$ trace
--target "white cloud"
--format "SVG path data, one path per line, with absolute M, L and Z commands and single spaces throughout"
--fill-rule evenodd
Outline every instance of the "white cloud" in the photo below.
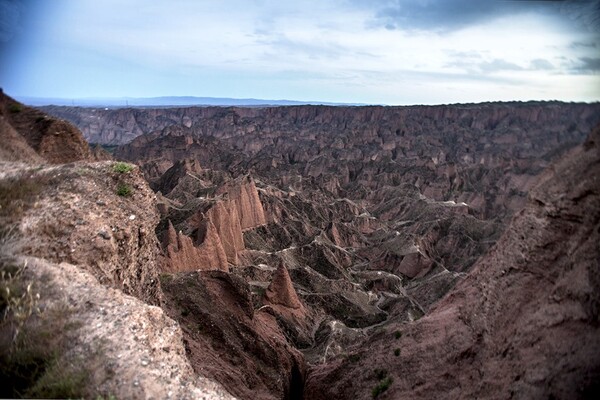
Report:
M 236 93 L 250 97 L 276 96 L 283 98 L 296 98 L 358 102 L 376 102 L 405 103 L 407 99 L 423 102 L 471 101 L 505 99 L 512 93 L 515 99 L 537 98 L 592 99 L 600 97 L 586 86 L 599 77 L 571 77 L 557 80 L 556 74 L 570 75 L 576 63 L 591 56 L 592 46 L 575 46 L 574 43 L 594 43 L 594 33 L 571 28 L 548 13 L 527 9 L 512 15 L 506 6 L 492 18 L 485 17 L 486 8 L 474 10 L 466 20 L 456 13 L 457 23 L 438 13 L 435 17 L 453 29 L 442 31 L 434 29 L 404 30 L 400 23 L 387 30 L 384 23 L 372 24 L 381 8 L 359 0 L 287 2 L 269 0 L 179 1 L 56 0 L 64 6 L 52 20 L 47 18 L 34 34 L 42 47 L 56 49 L 57 59 L 47 61 L 58 66 L 60 54 L 68 51 L 121 62 L 129 68 L 136 66 L 160 72 L 164 81 L 203 80 L 210 76 L 223 80 L 222 88 L 232 86 L 226 80 L 237 82 Z M 220 93 L 185 93 L 195 95 L 231 96 L 231 91 Z M 98 79 L 108 80 L 111 70 Z M 203 87 L 198 83 L 190 87 Z

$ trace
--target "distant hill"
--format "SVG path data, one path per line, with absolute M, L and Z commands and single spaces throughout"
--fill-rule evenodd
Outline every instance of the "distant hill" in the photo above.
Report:
M 258 99 L 251 98 L 247 99 L 183 96 L 182 96 L 165 96 L 161 97 L 139 98 L 128 97 L 116 98 L 84 98 L 76 99 L 54 98 L 22 97 L 15 97 L 26 105 L 37 106 L 55 105 L 62 106 L 101 107 L 119 108 L 124 107 L 161 107 L 184 106 L 243 106 L 247 107 L 266 106 L 309 105 L 340 105 L 349 106 L 362 104 L 321 102 L 315 101 L 270 100 Z

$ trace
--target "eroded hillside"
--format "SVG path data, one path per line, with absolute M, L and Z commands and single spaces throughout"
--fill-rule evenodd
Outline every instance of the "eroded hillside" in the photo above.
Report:
M 137 164 L 91 163 L 42 168 L 31 173 L 50 182 L 20 219 L 19 233 L 28 239 L 21 253 L 43 257 L 54 263 L 67 262 L 102 287 L 137 297 L 140 307 L 161 306 L 156 312 L 178 330 L 176 353 L 188 356 L 180 379 L 189 382 L 166 391 L 217 390 L 216 381 L 238 398 L 273 399 L 421 396 L 432 389 L 440 398 L 463 394 L 493 398 L 511 388 L 525 394 L 575 393 L 571 386 L 552 385 L 550 392 L 539 391 L 542 383 L 564 370 L 559 363 L 539 380 L 512 376 L 496 386 L 463 384 L 476 373 L 467 367 L 460 373 L 454 369 L 473 359 L 485 367 L 486 383 L 495 380 L 499 337 L 509 344 L 511 331 L 519 335 L 514 347 L 532 342 L 532 331 L 544 340 L 551 327 L 543 321 L 527 329 L 506 322 L 512 299 L 524 299 L 547 311 L 546 295 L 552 285 L 531 289 L 537 273 L 526 268 L 536 260 L 548 263 L 549 282 L 561 274 L 561 264 L 548 261 L 586 248 L 579 230 L 594 225 L 593 200 L 579 211 L 579 197 L 555 212 L 559 221 L 574 207 L 573 221 L 555 226 L 547 222 L 549 215 L 536 215 L 534 230 L 519 230 L 519 216 L 495 246 L 511 217 L 529 201 L 524 216 L 539 202 L 555 207 L 556 193 L 575 193 L 569 182 L 597 163 L 596 136 L 543 178 L 538 174 L 583 141 L 592 126 L 600 121 L 600 105 L 549 103 L 494 103 L 486 104 L 425 107 L 325 107 L 138 109 L 107 110 L 48 108 L 78 123 L 89 140 L 106 144 L 123 144 L 115 156 Z M 149 369 L 165 356 L 152 343 L 162 340 L 161 323 L 142 323 L 144 329 L 142 366 Z M 594 348 L 569 344 L 577 353 L 563 368 L 574 368 L 588 383 L 595 358 L 585 361 L 581 352 Z M 567 250 L 557 244 L 554 252 L 529 242 L 563 230 L 573 233 Z M 594 334 L 587 316 L 577 327 L 562 307 L 564 326 L 583 338 Z M 540 364 L 561 352 L 535 352 L 504 367 L 520 369 L 527 360 Z M 518 257 L 528 279 L 509 274 L 510 257 Z M 585 280 L 576 280 L 573 292 L 582 298 L 591 293 Z M 587 258 L 576 258 L 574 268 L 582 278 L 591 264 Z M 581 181 L 586 200 L 597 191 L 593 179 Z M 5 177 L 23 173 L 14 164 L 4 164 Z M 138 387 L 147 394 L 159 389 L 138 379 Z M 500 334 L 486 324 L 491 320 L 507 332 Z M 106 386 L 118 391 L 121 386 L 109 377 Z M 538 179 L 547 182 L 528 194 Z M 483 294 L 508 303 L 490 303 Z M 510 285 L 502 283 L 505 274 L 514 278 Z M 445 320 L 447 307 L 458 310 Z M 105 306 L 89 310 L 93 316 Z
M 158 221 L 155 197 L 137 167 L 124 163 L 98 162 L 79 131 L 65 121 L 57 121 L 4 96 L 0 116 L 0 139 L 3 145 L 0 161 L 0 383 L 0 397 L 7 398 L 232 398 L 220 385 L 194 373 L 187 358 L 180 326 L 159 307 L 163 297 L 159 279 L 158 257 L 159 251 L 154 229 Z M 29 145 L 30 136 L 36 138 L 37 147 Z

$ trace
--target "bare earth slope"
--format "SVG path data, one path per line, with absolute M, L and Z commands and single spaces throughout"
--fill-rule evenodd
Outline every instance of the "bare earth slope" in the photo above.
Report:
M 99 159 L 92 152 L 80 131 L 68 122 L 50 116 L 36 109 L 28 107 L 14 100 L 0 91 L 0 136 L 3 142 L 1 155 L 7 153 L 2 159 L 10 161 L 16 161 L 20 159 L 27 161 L 40 161 L 32 155 L 31 149 L 44 160 L 51 163 L 65 163 L 80 160 L 90 160 Z M 25 143 L 30 148 L 25 150 Z
M 155 196 L 137 168 L 132 165 L 90 161 L 96 158 L 77 129 L 65 121 L 59 121 L 20 104 L 2 94 L 0 100 L 0 138 L 2 142 L 0 170 L 0 343 L 0 398 L 139 398 L 228 399 L 232 398 L 220 385 L 194 372 L 187 358 L 180 327 L 159 308 L 163 298 L 159 280 L 159 248 L 154 229 L 159 220 Z
M 584 144 L 546 171 L 541 181 L 531 192 L 525 209 L 516 215 L 505 233 L 491 251 L 477 263 L 472 274 L 464 280 L 427 315 L 416 323 L 391 325 L 357 347 L 354 362 L 342 359 L 315 369 L 310 375 L 306 390 L 308 398 L 372 398 L 371 389 L 383 384 L 388 390 L 381 391 L 380 398 L 590 398 L 597 393 L 600 376 L 600 330 L 599 326 L 600 286 L 600 180 L 600 127 L 596 129 Z M 376 367 L 387 372 L 373 373 Z

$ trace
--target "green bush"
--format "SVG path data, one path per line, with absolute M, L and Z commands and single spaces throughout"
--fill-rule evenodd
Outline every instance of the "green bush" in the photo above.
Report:
M 402 334 L 400 331 L 396 331 L 395 334 L 395 338 L 397 339 L 401 338 Z
M 388 372 L 386 369 L 380 369 L 376 368 L 374 371 L 374 373 L 375 377 L 379 380 L 381 380 L 387 376 Z
M 122 183 L 118 185 L 116 192 L 117 195 L 124 197 L 130 197 L 133 193 L 133 189 L 129 185 Z
M 22 111 L 22 106 L 16 103 L 11 103 L 8 107 L 8 111 L 11 113 L 18 113 Z
M 127 173 L 131 172 L 134 168 L 134 166 L 130 164 L 123 162 L 116 162 L 113 166 L 113 171 L 119 173 Z
M 397 356 L 399 356 L 401 352 L 400 348 L 396 348 L 394 351 L 394 355 Z
M 380 381 L 372 390 L 372 396 L 374 399 L 378 397 L 381 393 L 385 392 L 393 382 L 393 378 L 392 377 L 388 377 L 385 379 Z

